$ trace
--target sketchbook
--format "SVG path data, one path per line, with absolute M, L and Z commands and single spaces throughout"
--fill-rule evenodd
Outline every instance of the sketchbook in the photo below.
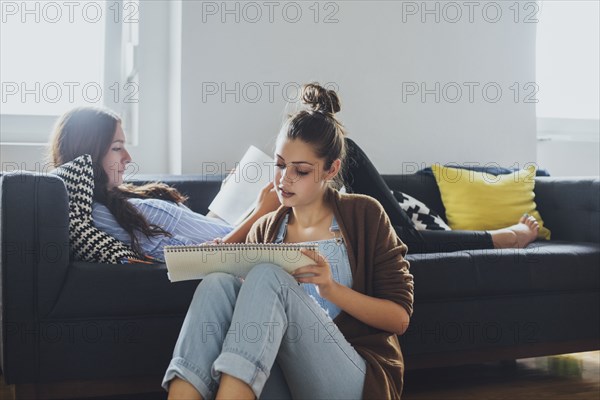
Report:
M 216 214 L 232 226 L 237 226 L 253 211 L 256 206 L 257 198 L 260 191 L 267 183 L 273 180 L 273 168 L 274 164 L 273 157 L 266 154 L 254 146 L 250 146 L 241 160 L 237 165 L 232 175 L 227 178 L 221 189 L 209 206 L 208 209 Z
M 252 244 L 239 243 L 225 244 L 205 244 L 189 246 L 164 246 L 164 253 L 168 273 L 168 277 L 171 282 L 200 279 L 213 272 L 223 272 L 244 278 L 254 266 L 263 263 L 272 263 L 281 267 L 286 271 L 290 273 L 296 269 L 304 266 L 316 264 L 314 260 L 300 252 L 301 248 L 318 251 L 318 244 L 291 244 L 287 243 L 275 244 L 271 243 L 263 244 L 250 243 Z

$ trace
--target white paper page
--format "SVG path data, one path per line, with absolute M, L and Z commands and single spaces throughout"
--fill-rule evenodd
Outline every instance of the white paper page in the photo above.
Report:
M 277 265 L 290 273 L 301 267 L 315 264 L 314 260 L 300 252 L 299 248 L 304 248 L 317 251 L 319 246 L 312 244 L 285 245 L 251 244 L 222 244 L 220 245 L 173 246 L 165 246 L 164 254 L 168 272 L 168 277 L 171 282 L 203 278 L 210 273 L 219 272 L 224 272 L 243 277 L 257 264 L 270 263 Z M 313 274 L 301 274 L 300 276 L 313 276 Z
M 230 224 L 234 226 L 238 225 L 255 207 L 257 197 L 261 190 L 273 177 L 273 157 L 269 156 L 254 146 L 250 146 L 241 160 L 238 164 L 233 174 L 227 181 L 209 206 L 209 210 L 215 213 L 221 218 Z

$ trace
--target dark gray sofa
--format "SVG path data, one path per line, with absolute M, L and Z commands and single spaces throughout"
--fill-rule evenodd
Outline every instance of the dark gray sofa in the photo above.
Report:
M 169 283 L 164 265 L 106 265 L 70 261 L 68 247 L 68 215 L 67 196 L 63 182 L 55 176 L 29 173 L 3 175 L 0 179 L 1 302 L 0 363 L 4 379 L 18 397 L 60 397 L 118 393 L 160 392 L 160 380 L 169 360 L 197 281 Z M 588 178 L 536 178 L 536 201 L 540 212 L 553 237 L 551 242 L 536 242 L 523 250 L 485 250 L 427 254 L 408 254 L 415 285 L 414 313 L 409 329 L 400 339 L 407 369 L 412 369 L 502 360 L 600 349 L 600 181 Z M 183 176 L 139 176 L 133 182 L 160 180 L 175 186 L 190 196 L 189 207 L 203 214 L 220 187 L 221 177 Z M 421 174 L 383 176 L 390 187 L 416 197 L 444 215 L 440 195 L 433 177 Z

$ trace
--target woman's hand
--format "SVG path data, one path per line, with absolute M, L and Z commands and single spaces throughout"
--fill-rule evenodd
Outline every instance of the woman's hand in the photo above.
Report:
M 201 245 L 215 245 L 224 243 L 222 238 L 213 238 L 215 239 L 211 240 L 201 243 Z
M 319 295 L 324 298 L 327 299 L 335 289 L 338 283 L 333 279 L 330 266 L 327 260 L 319 252 L 305 249 L 301 249 L 301 252 L 315 261 L 315 265 L 310 265 L 298 268 L 292 272 L 292 276 L 294 276 L 299 283 L 311 283 L 316 285 Z M 306 276 L 303 274 L 309 274 L 313 276 Z
M 281 204 L 278 198 L 273 182 L 269 182 L 267 185 L 262 188 L 258 196 L 257 200 L 257 204 L 256 208 L 254 212 L 261 216 L 277 209 Z

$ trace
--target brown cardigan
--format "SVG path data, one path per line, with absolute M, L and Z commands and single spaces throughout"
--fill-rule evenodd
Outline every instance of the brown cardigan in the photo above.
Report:
M 391 300 L 405 308 L 409 316 L 412 316 L 414 294 L 413 275 L 409 273 L 409 264 L 404 258 L 408 249 L 400 240 L 391 225 L 388 217 L 380 203 L 369 196 L 356 194 L 344 194 L 329 188 L 326 197 L 331 205 L 347 248 L 353 279 L 352 290 L 374 297 Z M 343 311 L 333 320 L 356 351 L 368 362 L 363 393 L 363 398 L 382 399 L 399 399 L 402 393 L 403 385 L 404 362 L 397 335 L 366 325 Z M 289 207 L 282 207 L 256 221 L 247 237 L 248 243 L 270 243 L 275 241 L 279 227 Z

